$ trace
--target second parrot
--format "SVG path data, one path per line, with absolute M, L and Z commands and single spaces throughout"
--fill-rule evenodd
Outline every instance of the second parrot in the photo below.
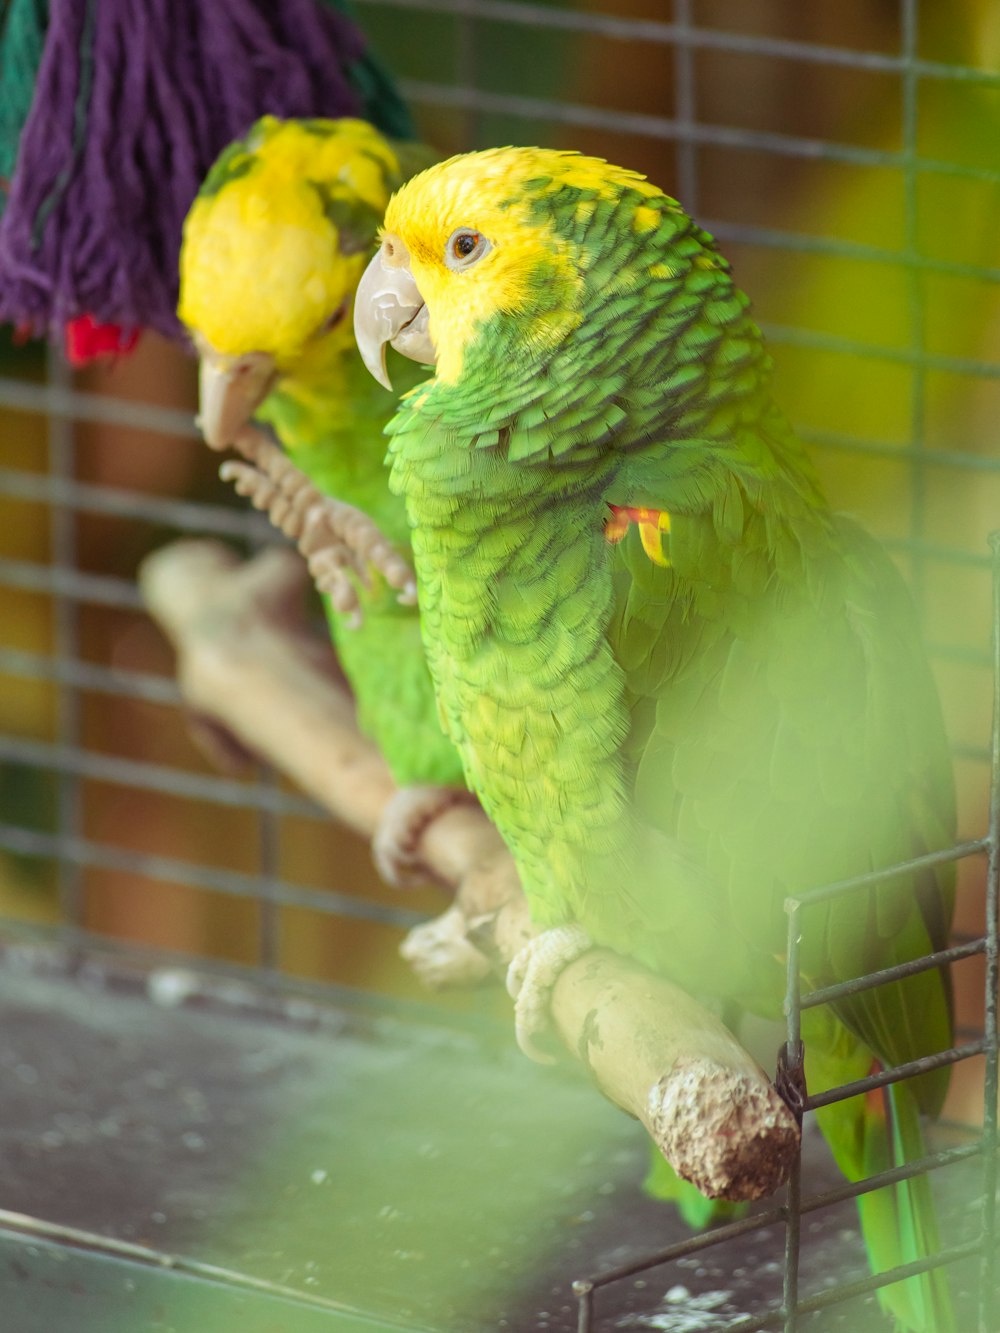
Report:
M 352 302 L 391 192 L 433 155 L 420 145 L 391 141 L 360 120 L 281 120 L 265 116 L 221 155 L 204 182 L 184 226 L 179 314 L 192 336 L 201 359 L 201 425 L 208 443 L 223 449 L 254 415 L 271 426 L 295 463 L 322 492 L 364 510 L 402 551 L 409 552 L 409 533 L 404 504 L 386 485 L 384 429 L 393 403 L 366 373 L 351 335 Z M 464 789 L 459 756 L 441 728 L 414 607 L 400 605 L 392 591 L 374 575 L 372 588 L 360 590 L 362 621 L 355 629 L 328 606 L 328 618 L 335 647 L 356 699 L 360 725 L 379 745 L 398 784 L 417 798 L 399 807 L 410 829 L 387 829 L 375 843 L 383 873 L 395 879 L 420 876 L 402 848 L 420 824 Z M 417 384 L 427 373 L 410 364 L 405 382 Z

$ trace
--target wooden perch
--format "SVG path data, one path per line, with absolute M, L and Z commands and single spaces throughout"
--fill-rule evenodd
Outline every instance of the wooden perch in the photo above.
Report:
M 139 578 L 147 606 L 177 648 L 179 685 L 190 706 L 231 732 L 243 746 L 274 764 L 339 819 L 371 838 L 395 789 L 383 757 L 356 729 L 352 702 L 339 676 L 330 647 L 307 629 L 302 608 L 307 573 L 300 559 L 290 550 L 270 550 L 245 563 L 219 543 L 181 541 L 146 559 Z M 762 1070 L 717 1018 L 676 987 L 607 950 L 592 949 L 563 971 L 552 994 L 553 1023 L 568 1051 L 584 1063 L 606 1095 L 641 1122 L 676 1170 L 712 1197 L 743 1200 L 769 1195 L 784 1179 L 798 1146 L 800 1127 Z M 455 903 L 443 916 L 412 931 L 401 950 L 425 981 L 436 986 L 480 980 L 493 963 L 506 964 L 534 932 L 513 863 L 494 828 L 479 809 L 461 804 L 446 811 L 424 831 L 419 854 L 443 884 L 456 889 Z

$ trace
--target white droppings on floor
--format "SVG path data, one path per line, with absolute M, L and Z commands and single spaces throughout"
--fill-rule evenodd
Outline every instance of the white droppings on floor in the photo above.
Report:
M 693 1295 L 685 1286 L 677 1285 L 667 1291 L 662 1300 L 662 1308 L 648 1313 L 628 1315 L 618 1321 L 616 1327 L 620 1329 L 646 1329 L 657 1330 L 661 1333 L 710 1333 L 713 1329 L 721 1333 L 731 1325 L 740 1312 L 730 1304 L 732 1293 L 726 1290 L 711 1291 Z

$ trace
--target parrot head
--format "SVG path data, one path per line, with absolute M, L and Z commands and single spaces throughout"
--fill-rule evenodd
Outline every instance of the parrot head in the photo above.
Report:
M 208 174 L 186 218 L 181 251 L 179 317 L 189 330 L 200 357 L 200 409 L 203 434 L 212 447 L 224 448 L 281 378 L 315 377 L 351 347 L 350 318 L 352 301 L 390 194 L 404 177 L 397 148 L 367 123 L 357 120 L 281 120 L 267 115 L 255 123 L 245 138 L 226 148 Z
M 628 237 L 660 225 L 668 213 L 688 222 L 678 206 L 636 172 L 570 152 L 533 148 L 502 148 L 456 156 L 415 176 L 389 201 L 379 247 L 362 280 L 355 306 L 355 330 L 360 351 L 372 374 L 389 388 L 384 359 L 386 343 L 417 360 L 435 362 L 437 378 L 447 383 L 460 377 L 466 353 L 486 324 L 499 333 L 517 331 L 517 347 L 531 355 L 543 354 L 586 321 L 587 304 L 598 284 L 606 297 L 609 286 L 635 286 L 642 277 L 628 262 Z M 620 262 L 613 273 L 602 262 L 613 248 L 620 251 Z M 610 226 L 608 221 L 624 206 L 627 220 Z

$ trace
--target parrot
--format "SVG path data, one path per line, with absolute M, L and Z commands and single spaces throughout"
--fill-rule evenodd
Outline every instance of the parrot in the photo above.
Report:
M 223 449 L 254 414 L 271 427 L 298 468 L 324 493 L 363 509 L 405 554 L 410 546 L 404 500 L 388 491 L 383 430 L 394 403 L 366 372 L 351 334 L 350 311 L 355 289 L 371 252 L 387 199 L 408 173 L 434 160 L 431 150 L 419 144 L 391 141 L 363 120 L 282 119 L 265 115 L 221 154 L 206 177 L 186 219 L 180 256 L 179 315 L 200 355 L 200 424 L 208 444 Z M 435 813 L 466 794 L 459 754 L 442 730 L 422 646 L 416 607 L 401 604 L 374 573 L 371 589 L 359 589 L 362 619 L 354 628 L 326 602 L 331 638 L 356 700 L 360 728 L 378 744 L 401 791 L 375 840 L 376 860 L 384 876 L 399 883 L 427 877 L 406 852 Z M 407 383 L 415 383 L 427 373 L 407 361 Z
M 909 590 L 887 553 L 854 521 L 831 510 L 804 446 L 771 395 L 772 359 L 715 240 L 644 175 L 569 151 L 512 146 L 459 155 L 413 176 L 388 202 L 379 247 L 357 289 L 356 341 L 373 376 L 387 385 L 387 345 L 434 365 L 434 375 L 404 393 L 388 427 L 390 484 L 407 502 L 424 642 L 444 725 L 461 755 L 467 781 L 511 850 L 538 931 L 510 966 L 522 1036 L 539 1032 L 557 971 L 591 945 L 611 948 L 730 1012 L 780 1020 L 786 980 L 786 897 L 953 846 L 955 831 L 954 779 L 942 716 Z M 802 984 L 819 989 L 944 948 L 955 895 L 950 866 L 937 862 L 823 901 L 805 911 L 799 961 Z M 953 1012 L 948 977 L 938 967 L 803 1010 L 806 1085 L 813 1094 L 950 1046 Z M 851 1181 L 924 1155 L 920 1115 L 940 1112 L 949 1074 L 943 1069 L 819 1108 L 815 1115 L 841 1169 Z M 873 1272 L 932 1256 L 940 1247 L 929 1183 L 924 1175 L 859 1197 L 861 1226 Z M 938 1268 L 879 1289 L 897 1326 L 920 1333 L 954 1328 L 947 1283 Z

